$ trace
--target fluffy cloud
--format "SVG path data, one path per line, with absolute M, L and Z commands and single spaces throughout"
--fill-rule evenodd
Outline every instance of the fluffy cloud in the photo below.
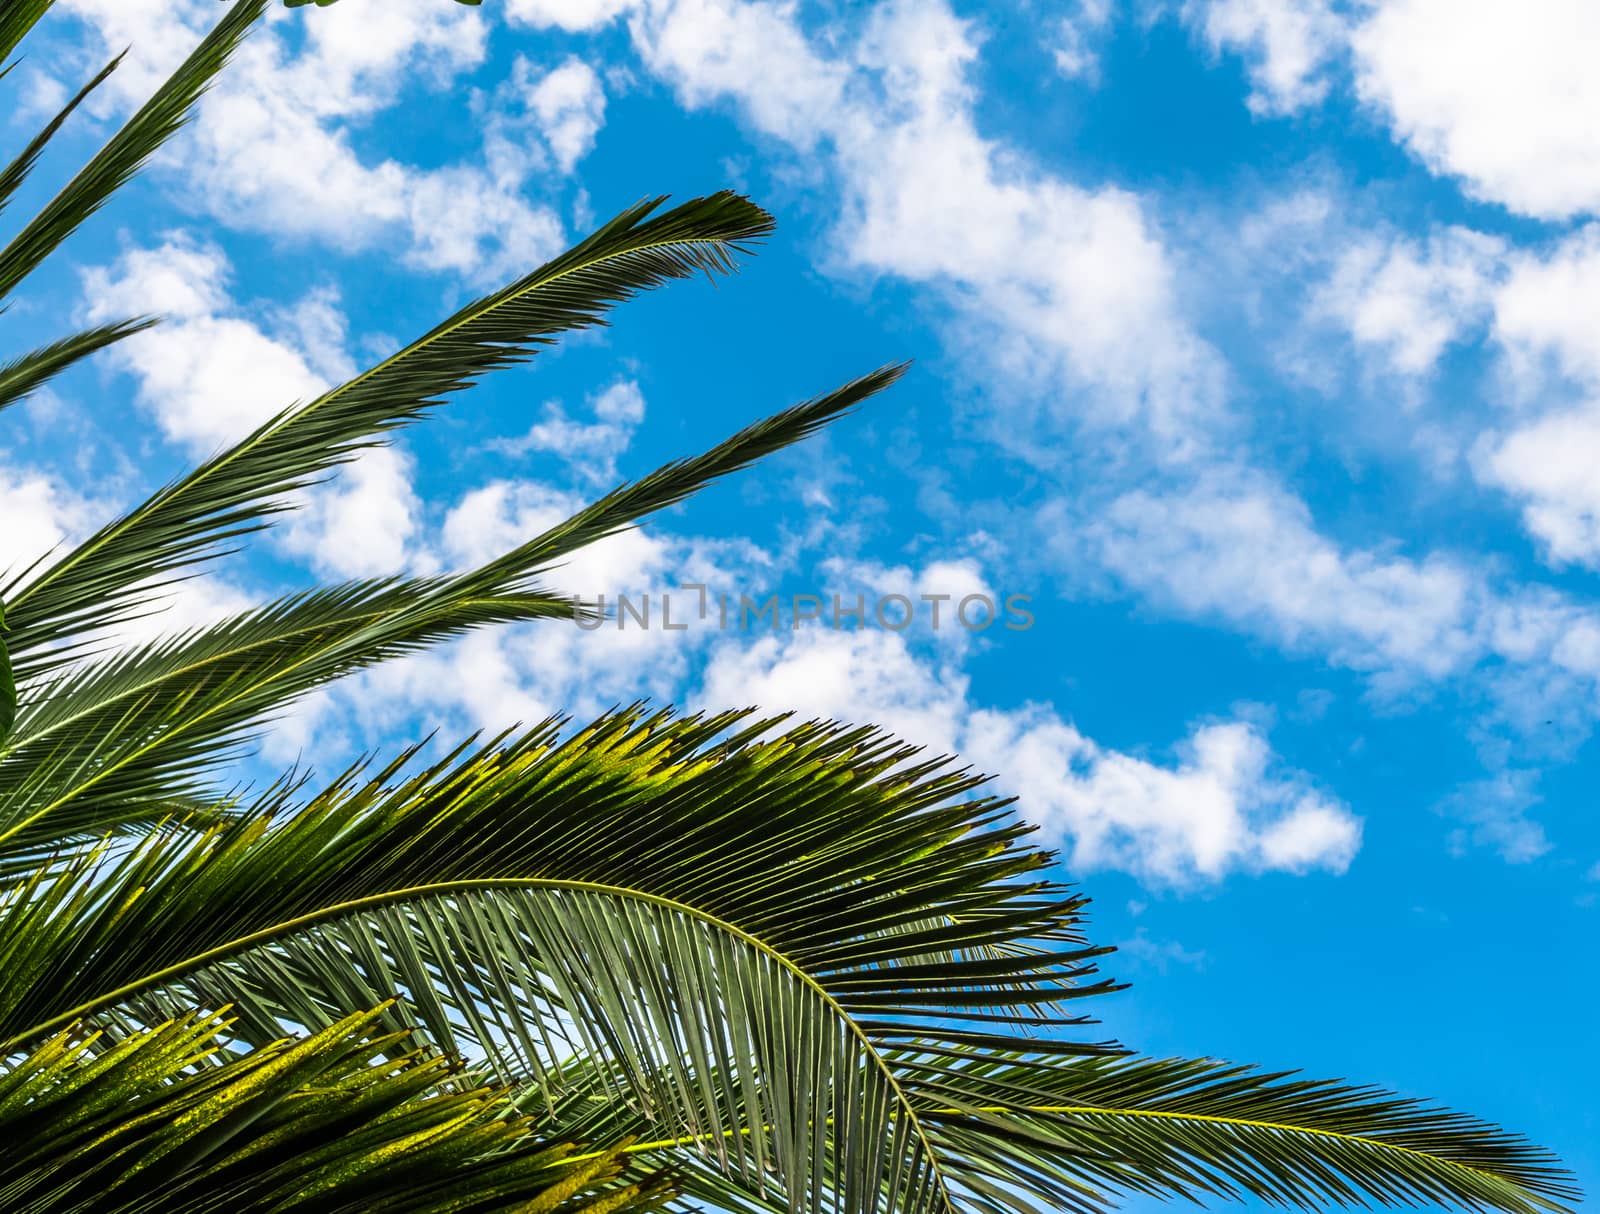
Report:
M 1214 52 L 1232 51 L 1245 56 L 1253 88 L 1248 100 L 1251 111 L 1261 115 L 1289 113 L 1321 101 L 1328 92 L 1327 65 L 1342 51 L 1346 28 L 1328 0 L 1210 0 L 1202 5 L 1189 5 L 1190 20 L 1195 20 Z
M 229 295 L 231 268 L 221 249 L 175 232 L 154 248 L 126 250 L 113 266 L 89 268 L 83 276 L 87 320 L 98 323 L 151 311 L 164 317 L 166 322 L 116 346 L 108 357 L 139 379 L 138 398 L 152 412 L 164 435 L 200 457 L 234 441 L 294 402 L 308 400 L 326 390 L 329 382 L 312 368 L 305 353 L 266 334 L 255 322 L 239 315 Z
M 106 357 L 137 380 L 136 395 L 167 437 L 201 458 L 239 439 L 289 405 L 310 401 L 356 370 L 345 349 L 346 325 L 333 292 L 318 289 L 294 308 L 262 310 L 278 331 L 271 335 L 236 303 L 229 292 L 233 270 L 220 248 L 171 232 L 157 248 L 130 248 L 111 266 L 84 270 L 85 319 L 96 322 L 149 310 L 165 315 L 165 322 L 113 347 Z M 412 542 L 421 508 L 412 488 L 409 459 L 392 447 L 363 451 L 332 481 L 301 494 L 281 533 L 284 549 L 322 572 L 343 576 L 368 576 L 396 572 L 417 560 Z
M 617 479 L 617 461 L 630 442 L 634 430 L 644 418 L 645 400 L 635 380 L 619 380 L 589 399 L 587 406 L 594 421 L 572 420 L 558 402 L 546 403 L 543 418 L 520 437 L 491 440 L 489 448 L 514 457 L 533 452 L 547 452 L 560 456 L 583 481 L 591 485 L 610 487 Z
M 1344 871 L 1360 845 L 1360 824 L 1343 805 L 1316 790 L 1304 774 L 1280 769 L 1262 732 L 1246 721 L 1202 725 L 1179 747 L 1175 763 L 1165 765 L 1100 747 L 1045 707 L 1000 711 L 972 704 L 968 681 L 958 668 L 919 655 L 903 635 L 879 630 L 840 631 L 811 628 L 741 646 L 726 641 L 714 651 L 705 676 L 704 699 L 710 706 L 784 705 L 804 716 L 873 721 L 935 753 L 955 754 L 998 777 L 998 788 L 1020 796 L 1024 813 L 1066 845 L 1069 865 L 1077 871 L 1117 868 L 1162 886 L 1214 882 L 1235 871 Z
M 1496 0 L 1392 0 L 1376 6 L 1352 35 L 1359 96 L 1385 114 L 1395 133 L 1433 172 L 1458 178 L 1471 194 L 1526 215 L 1555 220 L 1600 211 L 1600 131 L 1592 117 L 1600 108 L 1600 76 L 1593 68 L 1593 48 L 1600 43 L 1600 9 L 1586 0 L 1527 0 L 1512 7 Z
M 1075 12 L 1058 20 L 1052 54 L 1057 69 L 1064 77 L 1096 82 L 1099 75 L 1099 59 L 1096 44 L 1104 35 L 1113 15 L 1111 0 L 1079 0 Z
M 513 22 L 544 28 L 554 26 L 572 32 L 591 30 L 606 24 L 633 7 L 634 0 L 507 0 L 506 15 Z
M 1495 284 L 1505 252 L 1503 241 L 1457 226 L 1431 233 L 1425 242 L 1405 238 L 1360 240 L 1342 255 L 1329 282 L 1317 293 L 1314 307 L 1341 322 L 1357 343 L 1382 351 L 1395 371 L 1414 376 L 1431 370 L 1447 347 L 1485 325 L 1491 314 Z
M 0 516 L 6 524 L 0 528 L 0 589 L 9 585 L 12 579 L 43 558 L 45 563 L 60 554 L 61 545 L 82 538 L 109 515 L 108 504 L 84 497 L 44 470 L 16 466 L 0 459 Z
M 545 260 L 561 246 L 562 228 L 551 208 L 532 205 L 520 194 L 527 169 L 505 178 L 474 162 L 425 169 L 390 158 L 371 162 L 358 154 L 350 137 L 357 124 L 403 100 L 407 86 L 442 87 L 484 61 L 488 28 L 484 17 L 472 8 L 423 0 L 346 0 L 308 19 L 293 10 L 271 9 L 267 28 L 248 38 L 237 59 L 201 103 L 199 121 L 166 154 L 186 176 L 186 195 L 223 223 L 300 241 L 315 239 L 352 252 L 400 241 L 403 258 L 422 269 L 459 272 L 476 281 L 491 281 Z M 109 83 L 110 93 L 125 109 L 143 100 L 217 17 L 216 5 L 204 0 L 173 6 L 142 0 L 72 0 L 65 7 L 90 24 L 105 51 L 132 46 L 131 58 Z M 567 114 L 569 148 L 582 117 Z
M 1269 636 L 1291 651 L 1327 652 L 1335 661 L 1363 670 L 1438 678 L 1457 673 L 1482 654 L 1473 619 L 1486 594 L 1477 577 L 1446 558 L 1433 557 L 1420 561 L 1378 551 L 1346 551 L 1319 534 L 1304 502 L 1250 475 L 1235 472 L 1162 495 L 1136 490 L 1119 496 L 1092 519 L 1046 523 L 1052 533 L 1081 536 L 1065 557 L 1082 552 L 1123 582 L 1186 614 L 1222 620 Z
M 1504 350 L 1517 387 L 1526 399 L 1544 394 L 1551 372 L 1600 390 L 1600 224 L 1590 224 L 1570 235 L 1543 255 L 1536 251 L 1521 252 L 1511 260 L 1510 272 L 1495 296 L 1494 337 Z
M 557 164 L 563 172 L 570 173 L 578 160 L 591 149 L 604 118 L 605 94 L 597 74 L 588 64 L 575 57 L 570 57 L 531 86 L 527 100 L 528 109 L 538 120 Z
M 1600 479 L 1595 474 L 1600 465 L 1600 401 L 1583 408 L 1557 413 L 1516 430 L 1483 448 L 1481 474 L 1522 502 L 1522 518 L 1527 531 L 1541 543 L 1549 559 L 1556 564 L 1582 563 L 1592 566 L 1600 565 Z
M 1521 504 L 1523 523 L 1553 563 L 1600 565 L 1600 485 L 1593 470 L 1600 466 L 1600 225 L 1588 225 L 1543 254 L 1525 251 L 1512 259 L 1510 272 L 1494 299 L 1494 336 L 1502 352 L 1509 386 L 1520 414 L 1534 413 L 1532 418 L 1485 435 L 1478 445 L 1475 462 L 1480 479 L 1507 492 Z
M 632 5 L 629 26 L 644 63 L 692 107 L 732 101 L 757 130 L 803 154 L 825 150 L 842 194 L 842 221 L 835 235 L 838 268 L 859 275 L 893 274 L 941 293 L 960 317 L 948 332 L 967 351 L 1035 385 L 1053 398 L 1035 421 L 1049 431 L 1084 418 L 1103 428 L 1134 422 L 1164 456 L 1179 457 L 1200 444 L 1222 403 L 1219 360 L 1182 319 L 1175 302 L 1172 266 L 1136 195 L 1113 188 L 1087 189 L 1033 166 L 1018 149 L 979 134 L 968 76 L 977 54 L 974 32 L 940 3 L 894 3 L 874 9 L 854 41 L 828 54 L 800 28 L 789 5 L 731 0 L 673 0 Z M 527 4 L 511 17 L 534 25 L 555 23 L 552 8 Z M 1059 392 L 1063 376 L 1075 392 Z
M 1493 0 L 1391 0 L 1354 6 L 1355 16 L 1330 0 L 1190 0 L 1184 10 L 1214 50 L 1238 52 L 1245 58 L 1252 83 L 1250 109 L 1261 114 L 1288 113 L 1323 100 L 1333 71 L 1348 63 L 1358 97 L 1386 121 L 1396 138 L 1436 174 L 1457 179 L 1469 194 L 1525 215 L 1552 220 L 1600 212 L 1600 135 L 1590 117 L 1600 106 L 1600 81 L 1592 69 L 1590 48 L 1600 42 L 1600 11 L 1585 0 L 1530 0 L 1513 8 Z

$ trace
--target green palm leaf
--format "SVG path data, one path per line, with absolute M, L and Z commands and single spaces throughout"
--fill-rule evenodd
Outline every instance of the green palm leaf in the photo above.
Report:
M 95 327 L 48 344 L 0 366 L 0 410 L 15 403 L 76 362 L 114 343 L 151 327 L 156 322 L 152 317 L 123 321 Z
M 14 676 L 5 635 L 7 631 L 4 602 L 0 600 L 0 753 L 2 753 L 14 725 L 17 705 L 17 695 Z
M 1072 1001 L 1104 989 L 1081 931 L 1083 900 L 1037 875 L 1054 857 L 1030 846 L 999 800 L 971 796 L 979 781 L 869 731 L 811 724 L 776 734 L 737 715 L 679 719 L 634 711 L 607 717 L 563 741 L 552 723 L 519 740 L 446 760 L 406 780 L 399 765 L 363 782 L 352 776 L 310 801 L 203 837 L 166 834 L 96 873 L 90 864 L 11 896 L 0 938 L 25 942 L 0 961 L 19 981 L 0 994 L 0 1031 L 15 1047 L 81 1018 L 119 1037 L 185 1007 L 235 1005 L 244 1041 L 271 1041 L 287 1025 L 333 1024 L 350 1008 L 394 1000 L 384 1026 L 409 1034 L 397 1048 L 434 1048 L 527 1087 L 525 1106 L 572 1107 L 575 1077 L 590 1102 L 593 1141 L 642 1136 L 641 1154 L 701 1157 L 686 1184 L 709 1199 L 729 1184 L 758 1208 L 918 1210 L 1099 1209 L 1117 1188 L 1172 1194 L 1243 1191 L 1294 1201 L 1325 1193 L 1444 1196 L 1524 1212 L 1567 1194 L 1546 1156 L 1487 1126 L 1321 1084 L 1283 1094 L 1273 1078 L 1191 1072 L 1184 1092 L 1175 1065 L 1104 1062 L 1115 1047 L 1059 1035 L 1085 1023 Z
M 70 116 L 92 91 L 105 81 L 121 62 L 121 54 L 112 60 L 71 98 L 10 163 L 0 173 L 0 212 L 27 178 L 44 149 Z M 10 5 L 5 16 L 0 16 L 0 24 L 10 20 L 10 8 L 27 9 L 27 5 Z M 0 31 L 0 47 L 4 42 L 5 34 Z M 5 57 L 0 51 L 0 61 Z
M 1550 1153 L 1478 1119 L 1395 1098 L 1376 1089 L 1267 1073 L 1209 1060 L 1098 1058 L 1046 1060 L 1024 1055 L 952 1058 L 940 1051 L 896 1060 L 927 1105 L 922 1115 L 932 1138 L 1000 1184 L 1033 1171 L 1039 1179 L 1162 1196 L 1246 1198 L 1312 1209 L 1377 1202 L 1390 1205 L 1441 1204 L 1532 1213 L 1562 1209 L 1579 1195 Z
M 563 331 L 605 325 L 604 311 L 646 289 L 693 275 L 733 272 L 734 255 L 771 230 L 771 216 L 740 196 L 725 192 L 687 202 L 652 218 L 662 199 L 647 200 L 624 212 L 573 249 L 503 289 L 472 303 L 382 363 L 302 407 L 289 409 L 100 531 L 51 566 L 7 592 L 13 611 L 13 656 L 21 678 L 50 669 L 70 655 L 74 640 L 138 614 L 165 578 L 218 552 L 220 544 L 261 527 L 285 508 L 284 495 L 313 483 L 396 428 L 409 423 L 491 370 L 524 362 Z
M 482 1088 L 441 1089 L 449 1070 L 439 1061 L 415 1057 L 385 1062 L 386 1038 L 371 1033 L 375 1015 L 361 1012 L 301 1041 L 282 1040 L 216 1064 L 226 1024 L 212 1017 L 184 1016 L 109 1045 L 64 1030 L 27 1056 L 0 1065 L 0 1131 L 9 1145 L 0 1163 L 0 1189 L 10 1210 L 41 1214 L 202 1214 L 379 1209 L 411 1214 L 523 1209 L 566 1213 L 659 1209 L 664 1194 L 658 1183 L 619 1183 L 616 1152 L 580 1153 L 570 1146 L 542 1146 L 529 1119 L 504 1117 L 500 1092 Z
M 5 4 L 0 6 L 0 64 L 4 63 L 33 27 L 54 4 L 54 0 L 7 0 Z M 9 71 L 9 64 L 0 74 Z

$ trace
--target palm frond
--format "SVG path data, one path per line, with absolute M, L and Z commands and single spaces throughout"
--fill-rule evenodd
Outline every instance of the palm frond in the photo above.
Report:
M 264 526 L 285 507 L 283 499 L 413 420 L 491 370 L 524 362 L 564 331 L 606 324 L 605 311 L 647 289 L 697 274 L 732 273 L 735 255 L 771 230 L 771 217 L 744 197 L 725 192 L 690 201 L 652 218 L 663 199 L 651 199 L 628 209 L 568 252 L 495 293 L 473 302 L 392 357 L 302 407 L 287 410 L 99 532 L 25 583 L 3 588 L 13 607 L 13 655 L 20 672 L 49 667 L 52 650 L 79 632 L 112 626 L 140 610 L 153 580 L 217 554 L 227 541 Z
M 552 721 L 518 739 L 453 755 L 408 778 L 400 761 L 364 780 L 350 774 L 302 806 L 281 795 L 248 820 L 196 839 L 170 834 L 129 852 L 107 873 L 81 860 L 71 876 L 10 899 L 8 972 L 38 975 L 0 990 L 0 1034 L 10 1037 L 84 1009 L 111 991 L 234 941 L 332 908 L 467 883 L 539 879 L 610 889 L 634 888 L 737 925 L 807 971 L 827 972 L 829 992 L 894 1038 L 959 1006 L 1011 1025 L 1020 1017 L 1069 1025 L 1051 1005 L 1101 988 L 1081 984 L 1091 970 L 1076 919 L 1083 903 L 1035 875 L 1052 857 L 1020 842 L 1027 831 L 1005 817 L 1004 802 L 967 796 L 983 781 L 867 730 L 808 724 L 769 738 L 773 723 L 747 724 L 742 714 L 682 718 L 634 709 L 606 716 L 565 740 Z M 922 991 L 898 1003 L 872 979 L 891 972 L 906 974 Z M 47 889 L 77 900 L 72 914 L 43 911 Z M 141 890 L 127 917 L 115 910 L 119 888 Z M 971 955 L 970 974 L 935 972 Z M 440 1044 L 452 1053 L 465 1052 L 453 1036 Z
M 228 13 L 179 68 L 50 202 L 0 251 L 0 299 L 5 297 L 144 165 L 148 158 L 182 127 L 196 103 L 267 6 L 268 0 L 237 0 Z
M 35 851 L 58 840 L 115 828 L 128 819 L 147 823 L 149 802 L 167 796 L 197 794 L 211 769 L 237 755 L 235 749 L 264 718 L 306 692 L 356 670 L 490 623 L 575 615 L 580 604 L 540 588 L 533 579 L 574 550 L 686 497 L 710 482 L 799 440 L 897 379 L 901 369 L 889 367 L 748 427 L 698 457 L 677 462 L 608 495 L 578 515 L 473 572 L 435 579 L 354 583 L 291 597 L 223 623 L 158 642 L 24 686 L 18 728 L 0 755 L 0 857 L 12 849 Z
M 114 343 L 144 330 L 156 323 L 155 318 L 137 318 L 95 327 L 67 337 L 34 350 L 0 366 L 0 411 L 18 401 L 76 362 Z
M 1061 1036 L 1088 1023 L 1074 1001 L 1107 989 L 1082 934 L 1083 899 L 1040 875 L 1053 861 L 995 799 L 972 796 L 982 779 L 867 730 L 812 723 L 781 732 L 741 714 L 680 718 L 630 709 L 563 739 L 557 722 L 405 776 L 405 760 L 365 778 L 354 772 L 302 806 L 285 797 L 256 817 L 200 836 L 174 832 L 13 891 L 0 903 L 0 1051 L 15 1050 L 80 1020 L 118 1039 L 187 1008 L 234 1006 L 240 1040 L 259 1044 L 385 1001 L 395 1050 L 432 1049 L 527 1087 L 523 1108 L 571 1109 L 573 1068 L 587 1085 L 595 1141 L 638 1135 L 640 1153 L 699 1159 L 684 1184 L 710 1198 L 721 1185 L 743 1194 L 743 1209 L 934 1211 L 1101 1210 L 1118 1188 L 1178 1195 L 1242 1191 L 1305 1202 L 1343 1186 L 1387 1201 L 1426 1195 L 1525 1214 L 1567 1194 L 1548 1157 L 1482 1124 L 1327 1085 L 1281 1090 L 1273 1076 L 1197 1073 L 1098 1061 L 1118 1047 Z
M 1159 1196 L 1246 1198 L 1309 1209 L 1356 1205 L 1442 1205 L 1530 1214 L 1563 1209 L 1580 1195 L 1552 1154 L 1481 1120 L 1339 1081 L 1311 1080 L 1208 1060 L 1117 1058 L 1042 1059 L 998 1054 L 953 1058 L 940 1051 L 922 1058 L 908 1053 L 896 1063 L 918 1094 L 931 1138 L 1000 1185 L 1032 1171 L 1040 1181 Z
M 154 800 L 202 794 L 213 771 L 237 758 L 253 727 L 311 689 L 393 656 L 413 652 L 478 625 L 539 618 L 573 618 L 575 604 L 552 595 L 465 595 L 456 591 L 457 578 L 426 581 L 394 579 L 343 584 L 287 597 L 219 623 L 186 631 L 72 670 L 28 691 L 17 730 L 0 762 L 0 857 L 114 829 L 128 821 L 149 823 L 148 805 Z
M 203 1214 L 379 1209 L 412 1214 L 543 1209 L 568 1213 L 659 1209 L 666 1194 L 658 1183 L 620 1182 L 616 1151 L 582 1153 L 569 1146 L 541 1145 L 528 1118 L 506 1117 L 503 1092 L 489 1088 L 444 1089 L 445 1063 L 418 1056 L 386 1061 L 387 1038 L 372 1032 L 376 1015 L 357 1013 L 304 1040 L 281 1040 L 218 1063 L 226 1024 L 215 1017 L 188 1015 L 142 1031 L 108 1047 L 69 1028 L 28 1055 L 0 1065 L 0 1133 L 9 1145 L 0 1163 L 0 1185 L 9 1209 L 65 1214 L 144 1214 L 157 1209 Z
M 6 167 L 0 171 L 0 211 L 3 211 L 10 199 L 27 178 L 41 153 L 61 127 L 87 96 L 104 81 L 118 66 L 123 56 L 119 54 L 77 92 Z M 0 17 L 0 22 L 6 21 L 7 17 Z M 0 61 L 5 57 L 0 52 Z
M 749 1192 L 779 1194 L 798 1209 L 956 1210 L 942 1156 L 888 1058 L 907 1034 L 931 1034 L 950 1015 L 1017 1043 L 1034 1027 L 1084 1024 L 1065 1004 L 1101 989 L 1078 924 L 1082 901 L 1036 875 L 1051 856 L 1026 846 L 998 800 L 968 797 L 980 780 L 868 731 L 807 724 L 778 735 L 738 714 L 683 719 L 636 710 L 607 717 L 563 741 L 554 722 L 517 741 L 450 758 L 407 780 L 393 767 L 362 783 L 345 779 L 311 802 L 201 837 L 170 833 L 130 852 L 15 891 L 0 907 L 0 964 L 15 979 L 0 990 L 0 1035 L 16 1046 L 81 1018 L 119 1037 L 185 1007 L 234 1005 L 244 1040 L 269 1041 L 287 1026 L 335 1023 L 348 1007 L 395 1001 L 384 1023 L 415 1047 L 483 1061 L 506 1080 L 535 1076 L 554 1096 L 573 1057 L 603 1055 L 618 1068 L 610 1098 L 659 1136 L 693 1139 Z M 1091 1041 L 1039 1046 L 1067 1055 L 1107 1049 Z
M 17 706 L 17 690 L 5 635 L 7 631 L 4 602 L 0 599 L 0 754 L 14 726 Z

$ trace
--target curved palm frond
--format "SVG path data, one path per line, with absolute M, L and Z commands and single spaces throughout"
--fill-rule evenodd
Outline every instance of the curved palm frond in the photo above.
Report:
M 17 693 L 14 675 L 5 635 L 7 631 L 4 602 L 0 599 L 0 747 L 4 746 L 14 726 L 17 706 Z
M 867 731 L 805 725 L 768 741 L 736 715 L 678 720 L 632 712 L 606 718 L 562 743 L 551 724 L 524 739 L 439 765 L 396 787 L 343 783 L 269 827 L 266 819 L 194 840 L 171 834 L 97 873 L 90 867 L 14 895 L 0 923 L 0 938 L 24 942 L 2 961 L 19 980 L 0 994 L 0 1031 L 18 1041 L 82 1017 L 123 1031 L 182 1007 L 236 1004 L 242 1031 L 255 1039 L 336 1019 L 343 1004 L 398 999 L 389 1026 L 415 1021 L 418 1045 L 491 1061 L 503 1075 L 559 1075 L 565 1059 L 598 1051 L 619 1061 L 625 1082 L 614 1098 L 641 1108 L 656 1129 L 710 1139 L 737 1130 L 723 1158 L 755 1189 L 767 1183 L 803 1209 L 867 1208 L 883 1190 L 898 1210 L 956 1210 L 955 1196 L 884 1051 L 952 1013 L 990 1022 L 1082 1023 L 1051 1008 L 1101 986 L 1082 986 L 1095 955 L 1077 931 L 1079 900 L 1029 876 L 1050 858 L 1019 843 L 1020 827 L 996 824 L 999 801 L 957 799 L 977 782 L 936 762 L 906 766 L 916 753 Z M 832 1180 L 817 1170 L 818 1151 L 851 1160 Z M 881 979 L 892 970 L 909 983 L 897 997 Z M 1090 1052 L 1105 1046 L 1057 1043 L 1057 1052 Z
M 415 1214 L 522 1209 L 579 1214 L 660 1209 L 667 1194 L 659 1180 L 621 1181 L 618 1153 L 542 1144 L 528 1118 L 506 1117 L 498 1090 L 444 1084 L 450 1071 L 438 1058 L 385 1059 L 390 1040 L 372 1032 L 377 1016 L 369 1011 L 348 1017 L 303 1040 L 278 1040 L 241 1056 L 223 1055 L 225 1021 L 193 1014 L 146 1029 L 109 1046 L 68 1029 L 27 1055 L 0 1064 L 0 1132 L 9 1146 L 0 1161 L 0 1187 L 9 1209 L 64 1214 L 148 1214 L 149 1210 L 253 1214 L 373 1209 Z
M 561 739 L 555 724 L 404 777 L 399 764 L 363 781 L 352 775 L 310 802 L 196 839 L 169 834 L 96 874 L 90 866 L 13 897 L 0 919 L 0 938 L 29 942 L 0 960 L 20 980 L 0 995 L 0 1035 L 16 1046 L 80 1018 L 120 1035 L 186 1007 L 236 1006 L 242 1040 L 269 1041 L 287 1025 L 332 1024 L 347 1008 L 394 1000 L 385 1027 L 528 1087 L 525 1105 L 571 1106 L 573 1066 L 588 1079 L 596 1142 L 637 1134 L 662 1157 L 697 1151 L 705 1163 L 692 1191 L 733 1184 L 749 1203 L 802 1210 L 1100 1209 L 1117 1187 L 1173 1194 L 1226 1191 L 1228 1181 L 1286 1201 L 1321 1192 L 1445 1195 L 1523 1212 L 1564 1193 L 1547 1157 L 1480 1123 L 1381 1103 L 1362 1091 L 1321 1085 L 1281 1097 L 1268 1077 L 1192 1076 L 1188 1095 L 1102 1059 L 1117 1046 L 1058 1035 L 1087 1023 L 1072 1001 L 1105 990 L 1082 932 L 1083 899 L 1038 875 L 1054 857 L 1029 845 L 1000 800 L 972 796 L 981 780 L 867 730 L 812 723 L 777 733 L 738 714 L 682 718 L 629 710 Z M 1206 1109 L 1271 1111 L 1271 1127 L 1218 1126 Z
M 650 199 L 630 208 L 559 257 L 488 297 L 476 300 L 388 359 L 309 403 L 287 410 L 92 536 L 47 569 L 25 571 L 5 591 L 13 608 L 13 656 L 20 678 L 42 673 L 75 656 L 74 641 L 130 618 L 178 571 L 218 554 L 225 542 L 266 526 L 287 507 L 284 496 L 307 486 L 392 431 L 417 419 L 485 373 L 526 361 L 562 332 L 604 325 L 606 311 L 648 289 L 697 274 L 732 273 L 736 256 L 771 230 L 771 216 L 742 196 L 726 191 L 653 215 L 664 199 Z
M 951 1161 L 945 1171 L 962 1194 L 962 1208 L 1004 1214 L 1102 1210 L 1119 1194 L 1195 1201 L 1253 1199 L 1303 1209 L 1380 1205 L 1433 1205 L 1539 1214 L 1565 1209 L 1581 1197 L 1552 1154 L 1486 1122 L 1341 1081 L 1308 1080 L 1210 1060 L 1042 1056 L 996 1051 L 984 1056 L 939 1049 L 885 1054 L 917 1104 L 927 1138 Z M 785 1211 L 785 1200 L 741 1184 L 722 1169 L 709 1142 L 690 1138 L 652 1138 L 647 1119 L 608 1096 L 617 1081 L 591 1058 L 563 1071 L 550 1123 L 590 1142 L 637 1136 L 625 1151 L 640 1166 L 671 1158 L 684 1194 L 729 1211 Z M 529 1079 L 516 1103 L 532 1111 L 546 1103 L 549 1081 Z
M 1031 1171 L 1053 1179 L 1160 1197 L 1255 1199 L 1307 1209 L 1379 1203 L 1390 1205 L 1440 1204 L 1532 1214 L 1563 1209 L 1579 1195 L 1553 1154 L 1486 1122 L 1340 1081 L 1311 1080 L 1208 1060 L 1087 1057 L 1055 1060 L 1001 1053 L 953 1058 L 943 1050 L 896 1059 L 928 1105 L 922 1114 L 933 1138 L 962 1159 L 983 1161 L 990 1178 L 999 1184 Z

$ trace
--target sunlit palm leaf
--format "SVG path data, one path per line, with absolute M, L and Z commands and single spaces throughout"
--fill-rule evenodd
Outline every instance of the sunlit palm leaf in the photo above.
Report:
M 1289 1100 L 1256 1077 L 1182 1097 L 1134 1070 L 1073 1069 L 1108 1047 L 1060 1035 L 1083 1022 L 1069 1004 L 1100 989 L 1081 931 L 1082 900 L 1036 875 L 1053 858 L 1028 845 L 1000 802 L 971 797 L 977 778 L 927 762 L 871 731 L 808 724 L 775 736 L 732 715 L 677 720 L 629 712 L 560 740 L 551 724 L 516 742 L 444 761 L 407 782 L 395 768 L 364 784 L 347 779 L 306 805 L 196 840 L 169 835 L 95 873 L 88 866 L 12 897 L 0 937 L 28 942 L 0 960 L 21 981 L 0 993 L 0 1031 L 19 1043 L 81 1017 L 121 1035 L 185 1007 L 236 1004 L 244 1040 L 267 1041 L 287 1026 L 333 1023 L 350 1007 L 396 1000 L 385 1026 L 528 1087 L 526 1108 L 570 1102 L 573 1066 L 603 1100 L 590 1128 L 655 1141 L 662 1156 L 691 1151 L 707 1162 L 692 1187 L 708 1195 L 725 1182 L 759 1205 L 909 1211 L 1102 1208 L 1111 1191 L 1208 1192 L 1253 1176 L 1259 1193 L 1288 1198 L 1340 1183 L 1369 1194 L 1434 1193 L 1524 1212 L 1561 1189 L 1546 1157 L 1481 1124 L 1374 1105 L 1367 1094 L 1324 1087 Z M 1164 1117 L 1186 1110 L 1272 1110 L 1271 1129 Z M 1163 1166 L 1145 1163 L 1171 1122 Z M 1187 1145 L 1204 1141 L 1213 1154 L 1195 1163 Z
M 224 1214 L 278 1214 L 381 1209 L 399 1214 L 542 1209 L 569 1214 L 660 1209 L 660 1185 L 617 1182 L 618 1162 L 613 1152 L 585 1153 L 570 1147 L 541 1147 L 529 1119 L 505 1117 L 502 1093 L 490 1088 L 443 1090 L 444 1064 L 417 1057 L 385 1062 L 386 1039 L 372 1036 L 373 1014 L 349 1016 L 306 1040 L 275 1042 L 217 1065 L 224 1025 L 210 1017 L 186 1016 L 140 1032 L 108 1047 L 66 1030 L 28 1055 L 0 1064 L 0 1188 L 8 1210 L 33 1214 Z

